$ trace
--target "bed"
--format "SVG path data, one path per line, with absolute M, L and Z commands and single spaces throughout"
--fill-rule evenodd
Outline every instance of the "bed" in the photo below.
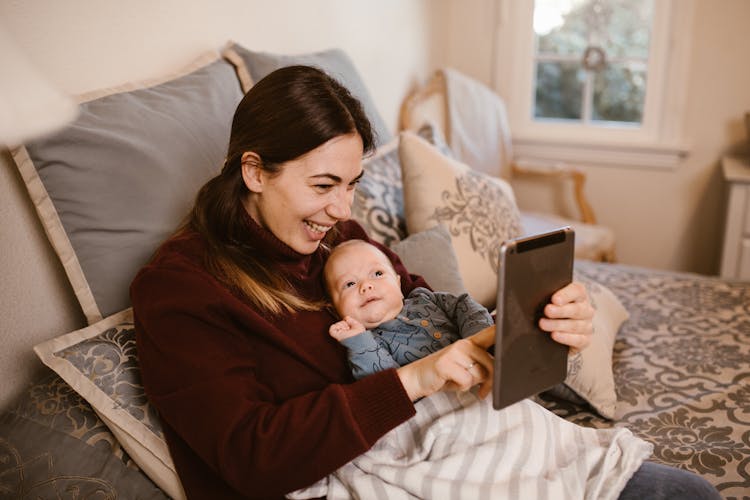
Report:
M 135 272 L 186 212 L 197 188 L 220 168 L 233 107 L 252 83 L 275 68 L 294 63 L 319 65 L 343 81 L 363 102 L 380 138 L 378 153 L 365 161 L 365 176 L 357 191 L 353 215 L 376 239 L 395 249 L 411 269 L 424 274 L 442 271 L 431 282 L 435 288 L 464 287 L 477 297 L 493 293 L 472 276 L 487 276 L 483 268 L 468 270 L 465 266 L 477 250 L 478 224 L 468 230 L 431 217 L 414 218 L 437 198 L 415 180 L 413 164 L 428 165 L 432 182 L 456 182 L 457 161 L 448 157 L 439 141 L 408 137 L 416 149 L 405 152 L 403 135 L 393 136 L 384 125 L 351 61 L 340 49 L 295 57 L 253 52 L 230 42 L 219 54 L 207 54 L 176 75 L 80 97 L 82 114 L 74 124 L 56 135 L 13 150 L 14 158 L 50 241 L 60 259 L 90 326 L 37 345 L 36 353 L 51 370 L 0 414 L 0 496 L 6 498 L 66 497 L 75 491 L 81 498 L 183 498 L 156 414 L 141 388 L 127 287 Z M 577 362 L 578 379 L 562 390 L 539 394 L 535 399 L 556 414 L 585 427 L 624 427 L 654 445 L 653 460 L 696 472 L 714 484 L 727 499 L 750 497 L 750 284 L 685 273 L 672 273 L 615 264 L 576 260 L 576 276 L 588 286 L 598 312 L 596 349 Z M 507 189 L 469 175 L 485 189 Z M 454 215 L 469 205 L 451 204 Z M 471 235 L 475 247 L 460 244 Z

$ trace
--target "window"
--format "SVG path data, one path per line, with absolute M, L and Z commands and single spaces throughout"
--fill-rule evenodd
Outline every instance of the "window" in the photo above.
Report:
M 673 166 L 685 153 L 681 140 L 681 116 L 685 95 L 685 78 L 689 45 L 683 34 L 690 28 L 691 1 L 657 0 L 503 0 L 499 5 L 497 28 L 494 83 L 496 90 L 506 98 L 517 157 L 600 162 L 628 165 Z

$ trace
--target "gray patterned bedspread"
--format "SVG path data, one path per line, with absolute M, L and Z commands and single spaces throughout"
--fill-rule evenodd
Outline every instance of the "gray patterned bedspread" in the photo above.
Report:
M 715 484 L 725 498 L 750 499 L 750 283 L 733 283 L 692 274 L 661 272 L 625 266 L 578 261 L 575 268 L 585 276 L 606 285 L 618 296 L 630 314 L 630 318 L 622 325 L 614 346 L 613 367 L 618 398 L 616 420 L 609 421 L 565 401 L 547 399 L 541 403 L 561 416 L 583 425 L 597 427 L 624 426 L 655 446 L 652 460 L 696 472 Z

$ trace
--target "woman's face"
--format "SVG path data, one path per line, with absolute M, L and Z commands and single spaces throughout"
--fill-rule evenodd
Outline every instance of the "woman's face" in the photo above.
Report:
M 251 161 L 243 162 L 243 179 L 250 192 L 244 206 L 256 222 L 269 230 L 280 240 L 300 254 L 310 254 L 315 251 L 326 234 L 337 222 L 349 219 L 356 185 L 362 174 L 363 143 L 359 135 L 355 133 L 336 137 L 301 157 L 282 164 L 279 174 L 271 174 L 264 171 Z

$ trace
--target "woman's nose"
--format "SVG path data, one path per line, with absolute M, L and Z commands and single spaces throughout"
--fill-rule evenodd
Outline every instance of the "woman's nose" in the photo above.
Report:
M 327 210 L 328 215 L 338 220 L 348 220 L 351 216 L 351 208 L 353 201 L 353 191 L 349 190 L 346 190 L 342 193 L 337 194 L 328 206 L 326 212 Z

